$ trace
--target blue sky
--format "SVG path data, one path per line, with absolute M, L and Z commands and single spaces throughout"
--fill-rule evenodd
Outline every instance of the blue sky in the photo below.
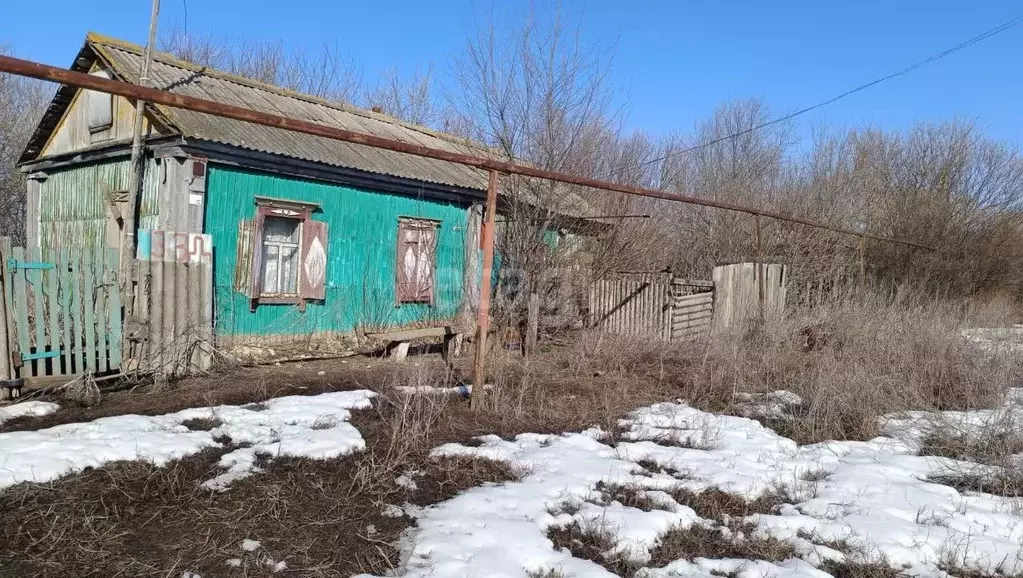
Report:
M 1022 13 L 1023 6 L 1013 0 L 958 2 L 949 0 L 767 1 L 563 0 L 562 11 L 579 26 L 583 43 L 599 43 L 614 50 L 612 81 L 631 127 L 659 134 L 689 130 L 723 101 L 753 97 L 763 99 L 778 116 L 899 69 Z M 499 0 L 288 0 L 163 0 L 161 26 L 185 21 L 189 30 L 228 36 L 281 40 L 289 47 L 314 47 L 323 41 L 339 43 L 361 65 L 368 83 L 392 67 L 405 72 L 432 67 L 439 81 L 451 83 L 451 63 L 478 25 L 518 23 L 528 11 L 528 3 Z M 974 121 L 990 135 L 1023 146 L 1023 25 L 918 70 L 800 118 L 799 134 L 820 123 L 836 129 L 867 125 L 903 130 L 915 122 L 957 118 Z M 87 30 L 92 30 L 138 42 L 144 41 L 149 15 L 148 0 L 0 0 L 0 43 L 13 44 L 17 55 L 61 66 L 69 65 Z M 537 11 L 551 10 L 554 3 L 535 0 Z

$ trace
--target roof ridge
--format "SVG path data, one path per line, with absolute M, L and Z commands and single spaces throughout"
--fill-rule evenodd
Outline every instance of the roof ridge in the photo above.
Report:
M 333 101 L 307 94 L 215 68 L 199 65 L 162 51 L 153 51 L 153 59 L 165 64 L 196 72 L 200 72 L 211 77 L 279 95 L 285 97 L 299 100 L 391 124 L 396 125 L 457 144 L 465 145 L 477 149 L 488 150 L 482 143 L 475 143 L 470 139 L 409 122 L 382 112 L 376 112 L 341 101 Z M 114 37 L 91 31 L 86 34 L 86 43 L 112 46 L 139 55 L 143 53 L 143 46 Z

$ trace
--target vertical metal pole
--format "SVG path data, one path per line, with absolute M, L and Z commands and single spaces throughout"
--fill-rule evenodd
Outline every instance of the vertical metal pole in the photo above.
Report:
M 764 276 L 764 258 L 762 245 L 761 220 L 759 214 L 754 214 L 756 233 L 756 271 L 758 286 L 759 319 L 762 323 L 765 319 L 765 304 L 766 290 Z
M 496 212 L 497 189 L 499 176 L 497 171 L 491 170 L 489 174 L 486 213 L 482 236 L 483 252 L 482 277 L 480 285 L 480 294 L 476 336 L 473 381 L 473 389 L 469 405 L 474 409 L 479 409 L 484 391 L 486 349 L 490 317 L 489 316 L 491 284 L 494 256 L 494 240 Z
M 144 120 L 145 101 L 138 99 L 135 104 L 135 113 L 131 154 L 130 159 L 126 210 L 123 215 L 119 264 L 119 288 L 121 292 L 121 299 L 130 314 L 133 308 L 131 277 L 131 264 L 134 257 L 136 224 L 135 219 L 142 182 L 141 177 L 143 169 L 142 158 L 142 135 Z M 156 37 L 160 0 L 153 0 L 152 5 L 148 39 L 140 65 L 139 86 L 149 85 L 149 70 Z

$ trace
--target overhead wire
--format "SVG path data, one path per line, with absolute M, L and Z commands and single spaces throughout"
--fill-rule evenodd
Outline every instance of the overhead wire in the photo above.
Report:
M 738 132 L 679 150 L 669 152 L 661 156 L 641 162 L 630 169 L 641 168 L 669 159 L 674 156 L 689 153 L 775 125 L 782 123 L 850 96 L 879 84 L 902 76 L 933 62 L 997 35 L 1023 22 L 1023 15 L 1019 15 L 971 38 L 961 43 L 916 62 L 898 71 L 860 85 L 828 99 L 803 108 L 781 117 L 764 122 Z M 611 176 L 616 176 L 627 169 L 620 169 Z

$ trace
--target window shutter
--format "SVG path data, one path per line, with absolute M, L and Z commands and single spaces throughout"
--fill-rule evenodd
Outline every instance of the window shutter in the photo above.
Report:
M 437 231 L 433 228 L 424 228 L 419 231 L 418 258 L 418 263 L 416 283 L 416 287 L 417 291 L 416 300 L 422 302 L 433 304 L 433 284 L 434 242 Z
M 396 257 L 397 283 L 396 287 L 397 299 L 399 303 L 413 301 L 416 295 L 414 282 L 416 270 L 418 266 L 418 253 L 416 244 L 413 240 L 414 231 L 407 222 L 399 222 Z
M 262 253 L 263 252 L 260 240 L 263 238 L 263 227 L 265 219 L 264 209 L 260 208 L 257 212 L 254 221 L 252 234 L 249 235 L 252 248 L 250 261 L 251 263 L 251 270 L 248 296 L 252 299 L 258 298 L 261 294 L 262 290 L 262 279 L 260 273 L 261 269 Z
M 254 220 L 241 220 L 239 226 L 237 245 L 234 284 L 234 289 L 250 298 L 258 296 L 251 294 L 253 269 Z
M 396 267 L 397 271 L 396 291 L 398 303 L 408 302 L 433 303 L 434 267 L 434 251 L 436 235 L 436 224 L 428 221 L 401 220 L 399 226 Z
M 326 273 L 327 269 L 328 225 L 322 222 L 306 220 L 303 225 L 299 289 L 300 297 L 304 299 L 323 300 L 325 296 Z

